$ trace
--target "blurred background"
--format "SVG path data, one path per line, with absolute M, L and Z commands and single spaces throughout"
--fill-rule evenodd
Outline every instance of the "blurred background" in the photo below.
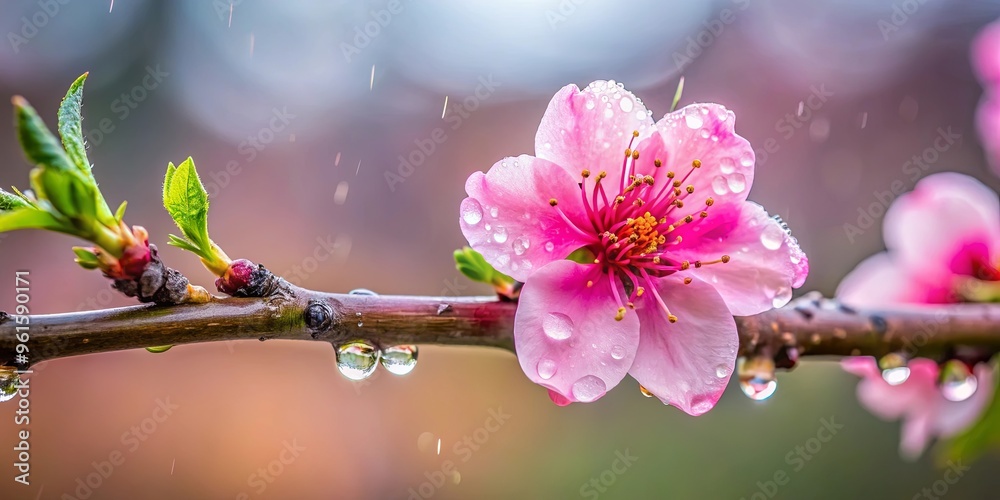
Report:
M 716 101 L 736 111 L 738 131 L 759 149 L 752 199 L 785 218 L 811 259 L 812 273 L 803 289 L 833 294 L 838 281 L 863 258 L 882 249 L 881 216 L 861 217 L 897 179 L 910 188 L 922 175 L 947 170 L 969 173 L 995 188 L 974 128 L 974 109 L 983 92 L 970 69 L 968 45 L 980 27 L 1000 16 L 1000 2 L 891 0 L 799 1 L 525 0 L 493 1 L 148 1 L 6 0 L 0 8 L 0 96 L 24 95 L 53 126 L 58 102 L 73 78 L 88 70 L 83 122 L 97 178 L 111 205 L 129 200 L 128 221 L 147 227 L 167 263 L 210 289 L 213 279 L 194 258 L 164 244 L 173 224 L 159 202 L 164 166 L 193 155 L 212 198 L 211 234 L 230 254 L 263 263 L 301 286 L 341 292 L 360 287 L 391 294 L 450 295 L 488 293 L 455 272 L 450 251 L 465 244 L 456 220 L 466 177 L 504 156 L 532 152 L 535 129 L 550 97 L 564 84 L 611 78 L 624 83 L 659 117 L 668 110 L 680 75 L 687 79 L 682 103 Z M 765 402 L 750 401 L 734 383 L 715 410 L 697 419 L 643 397 L 631 379 L 597 403 L 558 408 L 524 376 L 512 354 L 484 349 L 422 347 L 415 371 L 401 378 L 380 370 L 368 381 L 354 383 L 339 375 L 331 345 L 273 340 L 178 346 L 163 354 L 131 351 L 59 360 L 39 365 L 30 381 L 31 486 L 14 483 L 15 404 L 0 408 L 0 498 L 26 498 L 302 498 L 917 498 L 948 470 L 935 468 L 932 454 L 910 464 L 898 458 L 899 424 L 879 421 L 857 405 L 854 379 L 831 361 L 807 361 L 793 372 L 779 374 L 777 393 Z M 128 305 L 97 272 L 83 272 L 73 262 L 68 237 L 37 232 L 0 235 L 0 309 L 14 307 L 13 272 L 30 270 L 32 313 L 50 313 Z M 947 491 L 948 498 L 987 498 L 1000 488 L 996 457 L 973 463 Z M 26 187 L 29 168 L 18 149 L 10 120 L 0 120 L 0 170 L 3 184 Z M 915 171 L 913 155 L 936 158 Z

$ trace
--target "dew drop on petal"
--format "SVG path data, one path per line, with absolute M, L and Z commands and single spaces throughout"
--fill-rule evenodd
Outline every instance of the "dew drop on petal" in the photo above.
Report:
M 354 341 L 342 345 L 336 350 L 337 365 L 340 372 L 349 379 L 357 381 L 362 380 L 370 376 L 375 370 L 379 362 L 380 353 L 379 350 L 369 343 L 362 341 Z
M 510 262 L 510 256 L 506 254 L 500 254 L 497 258 L 497 262 L 499 266 L 507 266 Z
M 586 375 L 573 383 L 571 390 L 574 398 L 581 402 L 591 402 L 603 396 L 607 392 L 607 387 L 604 381 L 598 377 L 593 375 Z
M 610 353 L 612 358 L 616 360 L 622 360 L 626 355 L 626 351 L 624 347 L 620 345 L 614 345 L 611 349 Z
M 554 249 L 554 244 L 551 242 L 547 242 L 544 246 L 545 250 L 548 252 L 552 252 Z
M 595 105 L 594 101 L 592 100 L 587 100 L 585 103 L 585 105 L 586 109 L 590 110 L 594 109 Z
M 488 223 L 487 222 L 484 226 L 484 227 L 486 231 L 490 231 L 492 228 L 490 224 Z
M 400 345 L 398 346 L 392 346 L 382 350 L 381 359 L 381 364 L 386 370 L 395 375 L 405 375 L 411 372 L 416 366 L 418 354 L 418 347 L 415 345 Z
M 700 136 L 705 139 L 708 139 L 711 135 L 710 131 L 707 129 L 702 128 L 700 132 Z
M 740 157 L 740 164 L 744 167 L 750 167 L 753 165 L 754 161 L 753 156 L 748 153 L 745 154 Z
M 495 231 L 493 235 L 493 239 L 498 243 L 504 243 L 508 238 L 507 230 L 501 226 L 497 226 Z
M 780 248 L 783 243 L 785 235 L 784 231 L 778 225 L 772 224 L 767 224 L 761 233 L 760 239 L 763 246 L 770 250 L 776 250 Z
M 720 171 L 724 174 L 731 174 L 735 171 L 736 167 L 735 161 L 729 157 L 724 157 L 720 159 Z
M 632 111 L 634 107 L 634 102 L 630 97 L 626 96 L 619 100 L 619 106 L 622 111 L 627 113 Z
M 730 373 L 730 368 L 725 365 L 718 365 L 715 370 L 716 376 L 721 379 L 727 377 Z
M 605 118 L 611 119 L 614 115 L 614 113 L 612 109 L 608 108 L 609 109 L 605 109 L 604 114 Z
M 482 208 L 480 204 L 476 199 L 468 198 L 463 201 L 461 207 L 462 219 L 468 224 L 473 225 L 477 224 L 482 220 L 483 216 Z
M 744 175 L 739 173 L 734 174 L 729 176 L 727 181 L 729 189 L 735 193 L 739 193 L 743 192 L 746 188 L 746 179 Z
M 537 365 L 537 370 L 539 377 L 546 380 L 551 379 L 555 374 L 557 370 L 556 362 L 550 359 L 545 358 L 539 361 Z
M 529 239 L 525 236 L 520 236 L 514 240 L 512 246 L 515 254 L 519 256 L 524 254 L 526 252 L 530 245 Z
M 570 337 L 574 328 L 574 323 L 567 315 L 560 313 L 549 313 L 543 321 L 542 327 L 545 334 L 549 337 L 555 340 L 562 340 Z
M 773 307 L 778 308 L 782 307 L 790 301 L 792 297 L 792 292 L 791 288 L 787 287 L 780 287 L 775 294 L 772 300 Z
M 712 182 L 713 191 L 718 195 L 723 195 L 729 192 L 728 182 L 724 177 L 720 176 L 716 176 Z
M 498 217 L 498 207 L 492 207 L 490 210 L 490 215 L 494 218 Z
M 695 130 L 700 128 L 704 125 L 704 120 L 700 114 L 694 112 L 690 112 L 685 115 L 685 121 L 688 127 Z

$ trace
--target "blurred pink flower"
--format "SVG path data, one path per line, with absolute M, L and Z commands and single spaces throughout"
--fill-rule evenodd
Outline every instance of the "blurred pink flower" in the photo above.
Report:
M 887 210 L 883 226 L 883 234 L 887 251 L 868 258 L 842 280 L 836 294 L 844 303 L 868 306 L 875 306 L 905 303 L 934 304 L 975 301 L 984 294 L 1000 293 L 1000 269 L 996 266 L 1000 259 L 1000 202 L 996 193 L 974 178 L 955 173 L 938 173 L 918 181 L 913 191 L 900 196 Z
M 917 183 L 913 191 L 899 197 L 887 211 L 883 227 L 885 243 L 888 250 L 865 260 L 841 282 L 836 294 L 844 303 L 874 307 L 895 304 L 940 304 L 982 300 L 998 293 L 1000 284 L 1000 204 L 997 194 L 974 178 L 955 173 L 940 173 L 929 176 Z M 915 359 L 908 362 L 909 378 L 895 386 L 886 381 L 873 357 L 846 358 L 841 365 L 849 372 L 864 377 L 858 388 L 858 396 L 863 406 L 882 419 L 904 418 L 901 452 L 908 458 L 917 458 L 932 437 L 953 435 L 975 422 L 993 396 L 993 374 L 985 363 L 975 367 L 980 389 L 963 401 L 950 401 L 942 395 L 937 362 L 926 359 Z
M 558 404 L 596 401 L 630 373 L 648 393 L 695 416 L 710 410 L 723 393 L 734 367 L 739 340 L 733 316 L 754 314 L 786 303 L 808 273 L 807 259 L 783 224 L 746 199 L 754 176 L 754 152 L 747 141 L 734 133 L 734 114 L 718 104 L 698 104 L 670 113 L 655 124 L 641 101 L 615 82 L 596 81 L 582 91 L 572 84 L 556 93 L 543 117 L 535 138 L 536 156 L 508 157 L 494 164 L 487 174 L 476 172 L 467 180 L 460 221 L 466 239 L 498 270 L 524 283 L 515 319 L 515 342 L 521 367 L 531 380 L 549 389 L 550 397 Z M 565 260 L 573 253 L 586 256 Z
M 996 172 L 1000 175 L 1000 19 L 985 28 L 977 37 L 972 46 L 972 56 L 973 64 L 984 86 L 984 94 L 977 112 L 977 120 L 981 141 L 986 151 L 987 158 Z
M 910 460 L 918 458 L 933 437 L 947 437 L 957 434 L 975 422 L 991 401 L 994 373 L 985 363 L 976 366 L 974 374 L 980 388 L 963 401 L 954 401 L 946 398 L 938 384 L 940 370 L 936 362 L 926 359 L 914 359 L 908 363 L 909 377 L 903 382 L 894 386 L 885 380 L 874 358 L 870 357 L 854 357 L 843 359 L 842 366 L 845 370 L 862 378 L 857 390 L 859 400 L 863 406 L 883 420 L 903 419 L 902 436 L 900 444 L 900 453 Z

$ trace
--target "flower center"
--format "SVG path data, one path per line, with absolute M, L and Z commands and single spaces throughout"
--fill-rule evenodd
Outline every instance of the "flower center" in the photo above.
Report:
M 691 262 L 670 257 L 670 248 L 683 243 L 682 226 L 697 224 L 709 216 L 709 208 L 715 203 L 712 197 L 700 199 L 693 184 L 686 184 L 688 178 L 703 165 L 699 159 L 692 159 L 685 174 L 679 177 L 674 171 L 668 171 L 658 180 L 652 176 L 636 174 L 640 154 L 632 146 L 639 133 L 635 130 L 625 151 L 621 169 L 621 182 L 619 186 L 608 186 L 606 171 L 600 171 L 590 183 L 591 171 L 586 169 L 581 172 L 581 195 L 590 227 L 580 227 L 570 221 L 558 206 L 558 200 L 551 198 L 550 203 L 570 226 L 593 240 L 587 247 L 596 257 L 593 263 L 600 265 L 611 281 L 612 289 L 619 306 L 615 317 L 622 320 L 627 308 L 634 308 L 634 301 L 643 296 L 648 286 L 657 302 L 666 312 L 671 323 L 677 320 L 656 292 L 652 279 L 687 270 L 692 266 L 699 268 L 705 265 L 729 262 L 730 257 L 724 254 L 717 260 Z M 660 158 L 653 158 L 651 170 L 661 170 L 665 164 Z M 618 294 L 619 284 L 623 284 L 628 294 L 625 300 Z M 685 284 L 690 283 L 692 278 L 685 278 Z M 685 207 L 689 203 L 697 208 Z

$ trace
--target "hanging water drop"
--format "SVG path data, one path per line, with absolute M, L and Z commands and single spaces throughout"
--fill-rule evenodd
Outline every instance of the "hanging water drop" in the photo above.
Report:
M 907 358 L 900 353 L 890 353 L 881 357 L 878 361 L 878 367 L 882 370 L 881 374 L 884 381 L 893 386 L 902 384 L 909 378 L 910 374 Z
M 749 359 L 741 357 L 737 361 L 737 370 L 740 387 L 746 396 L 755 401 L 762 401 L 773 395 L 777 387 L 777 383 L 775 379 L 775 367 L 772 359 L 764 357 L 757 357 Z
M 8 401 L 12 399 L 16 396 L 21 381 L 19 375 L 16 370 L 10 367 L 0 368 L 0 403 Z
M 379 350 L 372 345 L 362 341 L 355 341 L 344 344 L 337 348 L 336 355 L 338 368 L 343 375 L 349 379 L 356 381 L 362 380 L 370 376 L 375 370 L 378 364 L 380 356 Z
M 364 296 L 377 296 L 378 294 L 371 290 L 362 288 L 357 288 L 359 289 L 354 289 L 349 292 L 349 295 Z M 360 313 L 357 314 L 360 315 Z
M 587 375 L 574 382 L 571 389 L 573 397 L 578 401 L 583 402 L 592 402 L 603 396 L 607 392 L 607 387 L 604 381 L 600 378 L 594 375 Z
M 418 353 L 418 347 L 415 345 L 400 345 L 386 348 L 382 350 L 381 357 L 381 363 L 383 367 L 391 373 L 397 375 L 405 375 L 411 372 L 416 366 Z
M 647 389 L 643 386 L 639 384 L 639 388 L 642 395 L 648 398 L 654 397 L 654 394 Z
M 967 364 L 957 360 L 950 360 L 941 368 L 941 377 L 940 386 L 941 392 L 945 399 L 955 402 L 965 401 L 975 394 L 978 387 L 978 380 L 972 373 Z

